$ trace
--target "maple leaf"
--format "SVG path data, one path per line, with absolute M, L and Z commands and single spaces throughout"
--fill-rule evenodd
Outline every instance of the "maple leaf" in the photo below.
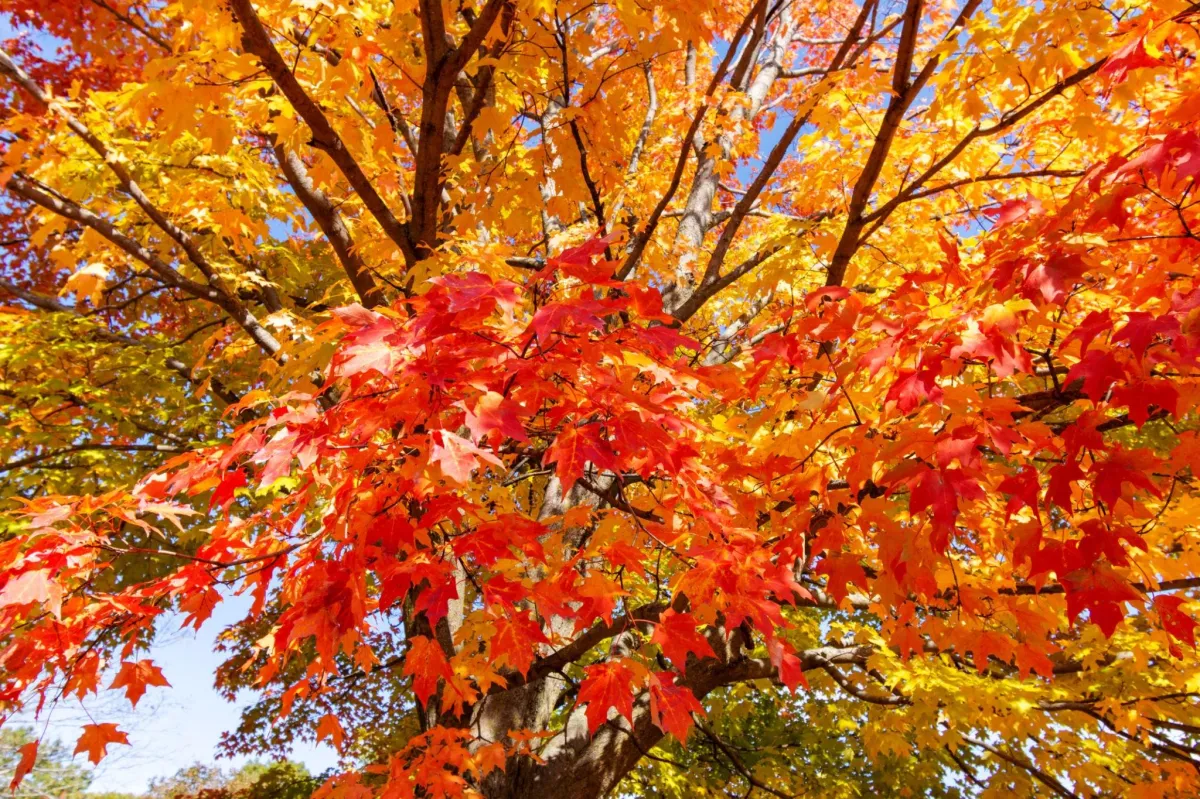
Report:
M 1112 386 L 1126 377 L 1126 370 L 1110 351 L 1091 350 L 1069 370 L 1066 379 L 1068 383 L 1078 380 L 1083 381 L 1083 391 L 1090 398 L 1096 401 L 1102 401 Z
M 840 286 L 833 287 L 826 287 L 810 293 L 805 300 L 807 309 L 811 312 L 817 312 L 825 302 L 835 303 L 851 295 L 848 288 Z
M 429 282 L 443 289 L 448 300 L 447 305 L 450 311 L 456 313 L 470 310 L 488 313 L 499 307 L 510 310 L 515 305 L 519 291 L 517 286 L 510 281 L 496 280 L 487 275 L 476 272 L 463 274 L 449 275 L 434 278 Z
M 532 618 L 526 614 L 517 613 L 498 617 L 493 620 L 496 631 L 489 641 L 489 651 L 493 659 L 506 664 L 523 675 L 527 674 L 529 668 L 537 658 L 537 646 L 550 643 L 540 625 Z
M 585 302 L 562 302 L 545 305 L 537 311 L 530 323 L 529 328 L 544 346 L 550 342 L 551 334 L 567 334 L 602 329 L 604 322 L 600 315 L 604 309 L 598 302 L 587 301 Z
M 579 704 L 586 705 L 586 716 L 590 735 L 594 735 L 596 730 L 607 721 L 610 710 L 615 709 L 619 715 L 624 716 L 632 725 L 633 701 L 633 684 L 636 672 L 622 658 L 589 666 L 584 669 L 585 675 L 579 690 L 577 700 Z
M 248 483 L 246 473 L 242 468 L 235 468 L 228 471 L 217 487 L 212 493 L 209 504 L 210 509 L 216 507 L 225 510 L 233 502 L 237 489 L 245 487 Z
M 936 381 L 938 375 L 937 370 L 931 365 L 927 364 L 914 369 L 902 369 L 897 372 L 897 377 L 885 399 L 889 403 L 894 402 L 900 413 L 907 414 L 920 405 L 923 401 L 927 400 L 940 405 L 945 394 Z
M 1140 594 L 1117 574 L 1107 568 L 1096 566 L 1070 575 L 1065 580 L 1068 618 L 1073 622 L 1086 610 L 1089 614 L 1090 622 L 1096 624 L 1110 639 L 1125 615 L 1125 603 L 1140 601 Z
M 578 265 L 591 265 L 593 260 L 598 256 L 604 254 L 609 246 L 619 240 L 621 235 L 618 231 L 602 236 L 600 231 L 594 236 L 582 244 L 564 250 L 550 259 L 549 263 L 559 267 Z
M 885 339 L 877 346 L 860 357 L 859 362 L 868 368 L 871 376 L 875 376 L 892 358 L 899 350 L 902 342 L 900 338 L 892 336 Z
M 479 462 L 483 461 L 496 466 L 502 466 L 502 462 L 493 453 L 482 449 L 466 439 L 444 430 L 438 430 L 431 434 L 432 445 L 429 459 L 430 463 L 437 463 L 440 467 L 443 475 L 456 483 L 463 484 L 469 482 L 472 472 L 479 466 Z
M 344 740 L 345 734 L 344 730 L 336 714 L 328 713 L 321 717 L 316 728 L 316 740 L 319 744 L 322 740 L 328 739 L 333 747 L 340 751 Z
M 1046 493 L 1047 502 L 1054 504 L 1070 513 L 1072 509 L 1072 488 L 1075 482 L 1083 479 L 1084 474 L 1078 462 L 1074 460 L 1069 460 L 1063 463 L 1056 465 L 1049 470 L 1050 478 Z
M 809 686 L 803 672 L 802 664 L 790 645 L 780 638 L 776 637 L 767 642 L 767 649 L 771 662 L 779 676 L 780 681 L 794 694 L 798 686 L 802 686 L 807 690 Z
M 88 298 L 96 307 L 101 304 L 107 284 L 112 276 L 112 271 L 102 264 L 94 263 L 84 265 L 70 276 L 61 291 L 61 295 L 73 294 L 79 299 Z
M 668 672 L 656 672 L 649 675 L 650 714 L 653 723 L 665 732 L 672 735 L 681 743 L 686 743 L 689 732 L 694 723 L 692 713 L 704 714 L 704 709 L 691 690 L 685 686 L 680 686 L 675 683 L 675 675 Z
M 18 750 L 19 758 L 14 770 L 13 776 L 10 782 L 10 791 L 14 793 L 27 775 L 31 772 L 36 762 L 39 744 L 38 739 L 22 745 Z
M 896 627 L 889 641 L 890 646 L 898 652 L 903 659 L 907 660 L 914 653 L 918 654 L 924 651 L 925 642 L 918 629 L 910 625 L 906 624 Z
M 1184 597 L 1166 594 L 1159 594 L 1154 597 L 1153 606 L 1158 615 L 1163 627 L 1174 638 L 1195 648 L 1196 644 L 1194 631 L 1198 623 L 1191 616 L 1180 609 L 1187 601 Z
M 1145 36 L 1139 36 L 1125 45 L 1108 57 L 1100 71 L 1100 75 L 1106 79 L 1109 88 L 1124 81 L 1130 71 L 1141 68 L 1159 66 L 1162 62 L 1148 53 L 1145 46 Z
M 95 765 L 106 755 L 108 746 L 112 744 L 119 744 L 130 745 L 127 734 L 118 730 L 118 725 L 114 723 L 84 724 L 82 734 L 78 740 L 74 754 L 86 752 L 90 761 Z
M 1091 311 L 1083 321 L 1074 327 L 1063 340 L 1059 349 L 1064 350 L 1072 342 L 1076 340 L 1080 341 L 1080 353 L 1081 357 L 1086 354 L 1090 345 L 1098 336 L 1112 331 L 1113 325 L 1109 311 Z
M 1017 473 L 1004 479 L 997 488 L 1000 492 L 1011 495 L 1006 505 L 1006 522 L 1012 515 L 1023 507 L 1029 507 L 1036 512 L 1041 488 L 1037 470 L 1029 466 L 1022 466 Z
M 1111 507 L 1122 497 L 1125 485 L 1128 484 L 1142 488 L 1154 496 L 1161 496 L 1161 493 L 1145 470 L 1147 466 L 1153 467 L 1157 460 L 1145 450 L 1128 452 L 1124 451 L 1112 454 L 1106 460 L 1094 462 L 1091 472 L 1093 483 L 1093 492 L 1098 500 Z
M 588 463 L 600 470 L 610 470 L 616 467 L 615 457 L 608 444 L 594 435 L 599 426 L 593 424 L 581 426 L 566 424 L 543 456 L 543 465 L 554 464 L 556 472 L 563 486 L 563 491 L 568 491 L 584 474 Z
M 933 544 L 935 552 L 944 552 L 954 529 L 959 513 L 958 502 L 960 497 L 967 500 L 983 498 L 983 493 L 976 482 L 959 469 L 927 469 L 922 472 L 919 479 L 910 491 L 909 504 L 910 513 L 916 514 L 928 509 L 932 509 L 934 535 Z
M 431 584 L 419 592 L 414 607 L 415 612 L 424 613 L 431 625 L 435 625 L 449 613 L 450 602 L 458 598 L 459 594 L 456 581 L 452 575 L 441 575 L 440 577 L 430 576 Z
M 25 572 L 14 578 L 10 578 L 0 591 L 0 607 L 37 603 L 46 605 L 56 617 L 60 615 L 62 590 L 57 583 L 50 579 L 49 572 L 44 570 Z
M 986 214 L 994 218 L 996 228 L 1004 227 L 1026 219 L 1031 216 L 1042 213 L 1043 209 L 1042 204 L 1030 194 L 1024 198 L 1010 200 L 1000 203 L 998 207 L 985 211 Z
M 817 573 L 827 575 L 826 590 L 839 605 L 848 595 L 847 585 L 853 585 L 865 590 L 868 586 L 866 574 L 857 558 L 853 556 L 837 554 L 832 556 L 828 555 L 822 557 L 816 568 Z
M 699 658 L 715 654 L 706 638 L 697 629 L 697 622 L 690 614 L 667 610 L 656 625 L 650 641 L 658 645 L 666 657 L 679 669 L 682 674 L 686 674 L 687 655 L 692 654 Z
M 381 314 L 363 307 L 360 303 L 353 303 L 332 309 L 332 314 L 345 325 L 352 330 L 359 331 L 373 326 L 384 318 Z
M 473 409 L 468 410 L 465 423 L 476 441 L 486 439 L 491 432 L 497 431 L 504 436 L 526 443 L 529 439 L 518 415 L 519 407 L 498 392 L 488 391 L 479 397 Z
M 1142 312 L 1132 312 L 1127 315 L 1127 323 L 1113 335 L 1113 344 L 1128 340 L 1131 350 L 1138 361 L 1142 361 L 1148 348 L 1160 335 L 1168 342 L 1172 342 L 1179 328 L 1179 320 L 1174 315 L 1165 315 L 1156 317 L 1151 314 Z
M 1200 176 L 1200 134 L 1193 130 L 1173 130 L 1159 137 L 1156 143 L 1146 148 L 1144 152 L 1115 171 L 1114 178 L 1135 178 L 1143 174 L 1156 175 L 1160 180 L 1165 177 L 1169 170 L 1174 172 L 1176 179 L 1181 180 Z
M 1132 382 L 1123 386 L 1114 387 L 1111 394 L 1111 402 L 1115 405 L 1124 405 L 1129 408 L 1128 416 L 1140 430 L 1153 414 L 1151 409 L 1156 408 L 1173 416 L 1177 415 L 1179 395 L 1177 390 L 1170 382 L 1163 380 L 1143 380 Z
M 629 593 L 597 570 L 588 575 L 579 585 L 576 591 L 580 601 L 576 614 L 576 630 L 581 630 L 591 625 L 599 617 L 610 623 L 619 598 Z
M 1076 254 L 1062 254 L 1056 253 L 1043 262 L 1028 265 L 1021 287 L 1024 296 L 1036 302 L 1061 303 L 1074 285 L 1082 278 L 1087 268 L 1086 262 Z
M 402 674 L 413 677 L 412 691 L 424 707 L 437 689 L 439 681 L 452 679 L 453 673 L 441 647 L 436 641 L 424 636 L 412 636 L 409 640 L 410 646 L 405 658 Z
M 161 669 L 154 665 L 151 660 L 144 659 L 135 662 L 129 661 L 124 661 L 117 675 L 109 687 L 113 689 L 124 688 L 128 699 L 134 707 L 146 691 L 147 686 L 169 687 L 169 683 L 163 675 Z
M 1026 678 L 1034 673 L 1047 679 L 1052 678 L 1054 673 L 1054 663 L 1044 652 L 1028 643 L 1021 643 L 1015 648 L 1014 657 L 1019 673 Z

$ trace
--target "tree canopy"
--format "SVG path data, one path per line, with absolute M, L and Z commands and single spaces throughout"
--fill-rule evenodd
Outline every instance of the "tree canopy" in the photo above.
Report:
M 480 797 L 996 795 L 1188 797 L 1200 794 L 1200 670 L 1194 633 L 1200 575 L 1200 291 L 1195 263 L 1200 252 L 1200 4 L 1171 0 L 743 0 L 640 3 L 629 0 L 8 0 L 3 14 L 18 35 L 0 49 L 0 503 L 0 717 L 122 690 L 132 703 L 169 682 L 152 657 L 155 635 L 178 623 L 199 628 L 235 593 L 250 597 L 247 615 L 220 633 L 219 690 L 254 700 L 221 744 L 227 754 L 282 755 L 297 740 L 329 742 L 343 759 L 316 797 Z M 134 734 L 99 716 L 81 730 L 76 750 L 95 763 Z M 24 747 L 12 784 L 36 766 L 37 745 Z

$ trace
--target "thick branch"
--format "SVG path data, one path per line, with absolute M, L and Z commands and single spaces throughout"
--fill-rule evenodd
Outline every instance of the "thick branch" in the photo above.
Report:
M 385 302 L 383 294 L 366 265 L 355 250 L 350 234 L 337 209 L 321 190 L 314 185 L 302 161 L 296 153 L 288 149 L 276 139 L 273 143 L 274 152 L 282 171 L 298 198 L 323 231 L 365 307 L 370 308 Z
M 352 155 L 319 106 L 306 92 L 274 46 L 269 34 L 258 17 L 250 0 L 231 0 L 231 7 L 243 30 L 242 42 L 247 51 L 257 56 L 287 99 L 308 125 L 313 134 L 312 144 L 329 155 L 389 238 L 400 248 L 409 267 L 420 260 L 404 225 L 395 216 Z
M 0 465 L 0 473 L 5 473 L 17 469 L 33 465 L 54 458 L 74 453 L 90 451 L 149 452 L 176 454 L 188 451 L 182 448 L 148 444 L 109 444 L 97 443 L 72 446 L 44 453 L 29 456 Z
M 905 114 L 931 77 L 940 61 L 940 57 L 931 58 L 916 78 L 909 80 L 924 0 L 909 0 L 905 12 L 900 44 L 893 70 L 893 91 L 863 170 L 855 183 L 847 213 L 846 226 L 831 260 L 826 285 L 832 286 L 841 285 L 851 258 L 861 243 L 861 232 L 865 223 L 862 217 L 877 182 L 887 161 L 888 156 Z M 969 0 L 945 37 L 955 36 L 959 29 L 981 4 L 981 0 Z
M 436 244 L 442 200 L 443 177 L 441 173 L 442 155 L 456 144 L 454 139 L 446 140 L 446 115 L 457 77 L 483 42 L 508 0 L 488 0 L 477 16 L 468 33 L 457 47 L 448 46 L 446 29 L 440 0 L 421 0 L 420 14 L 426 61 L 426 72 L 422 85 L 421 119 L 415 163 L 412 214 L 408 227 L 411 245 L 425 252 L 432 252 Z

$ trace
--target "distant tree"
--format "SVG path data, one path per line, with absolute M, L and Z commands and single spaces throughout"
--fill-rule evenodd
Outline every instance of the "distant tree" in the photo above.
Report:
M 179 769 L 173 776 L 151 780 L 146 799 L 184 799 L 184 797 L 203 796 L 207 794 L 219 795 L 227 787 L 230 778 L 220 767 L 198 763 Z
M 310 775 L 303 765 L 290 761 L 279 761 L 265 764 L 257 762 L 247 764 L 236 770 L 227 771 L 212 765 L 197 763 L 179 770 L 173 776 L 152 781 L 145 799 L 308 799 L 319 785 L 320 780 Z
M 310 774 L 302 764 L 285 760 L 267 764 L 253 763 L 246 765 L 235 774 L 233 781 L 235 789 L 233 799 L 308 799 L 320 785 L 322 780 Z

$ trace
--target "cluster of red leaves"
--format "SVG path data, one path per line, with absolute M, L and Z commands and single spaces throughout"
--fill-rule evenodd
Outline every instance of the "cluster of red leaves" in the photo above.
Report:
M 1193 436 L 1166 453 L 1120 443 L 1105 433 L 1127 423 L 1138 427 L 1196 407 L 1200 325 L 1200 293 L 1189 278 L 1172 292 L 1080 238 L 1148 225 L 1128 209 L 1200 175 L 1200 136 L 1181 127 L 1091 171 L 1064 204 L 1048 210 L 1033 198 L 1003 204 L 977 262 L 969 266 L 947 238 L 940 267 L 913 274 L 881 298 L 831 287 L 784 313 L 785 327 L 730 363 L 697 366 L 701 345 L 676 331 L 652 288 L 611 279 L 602 239 L 563 254 L 522 285 L 473 273 L 440 278 L 428 292 L 383 310 L 340 308 L 328 324 L 343 336 L 320 396 L 288 395 L 236 431 L 229 445 L 179 456 L 129 494 L 30 503 L 28 535 L 0 544 L 3 702 L 95 692 L 105 665 L 96 637 L 119 640 L 122 664 L 114 683 L 134 702 L 163 675 L 135 654 L 164 608 L 179 607 L 199 626 L 233 582 L 255 596 L 254 616 L 273 598 L 284 608 L 261 647 L 261 685 L 278 679 L 288 659 L 310 650 L 304 677 L 286 688 L 283 707 L 319 698 L 347 659 L 364 671 L 377 665 L 366 639 L 373 624 L 402 623 L 409 641 L 403 670 L 419 703 L 443 723 L 415 740 L 389 766 L 389 791 L 447 796 L 502 765 L 503 756 L 452 728 L 483 695 L 520 685 L 552 661 L 551 653 L 631 612 L 625 578 L 661 584 L 676 606 L 657 608 L 652 638 L 666 662 L 619 652 L 586 665 L 576 698 L 593 732 L 614 713 L 631 719 L 634 692 L 648 691 L 654 724 L 682 739 L 701 706 L 685 683 L 689 661 L 714 654 L 703 628 L 751 629 L 790 688 L 804 681 L 782 606 L 862 592 L 885 618 L 893 647 L 906 655 L 929 648 L 971 652 L 980 670 L 992 659 L 1049 677 L 1058 595 L 1071 622 L 1084 616 L 1111 636 L 1131 604 L 1148 607 L 1173 639 L 1194 645 L 1194 623 L 1175 596 L 1148 596 L 1130 577 L 1131 551 L 1144 548 L 1145 500 L 1165 497 L 1175 479 L 1200 463 Z M 128 587 L 102 591 L 95 582 L 121 554 L 161 552 L 127 543 L 131 528 L 156 536 L 150 517 L 176 519 L 205 494 L 218 520 L 184 565 Z M 759 449 L 714 434 L 697 408 L 761 408 L 783 394 L 808 417 L 795 450 Z M 968 577 L 948 593 L 938 574 L 953 552 L 987 552 L 1007 571 Z M 470 587 L 469 647 L 446 638 L 450 608 Z M 124 736 L 112 725 L 92 725 L 79 744 L 94 760 Z M 1104 288 L 1123 303 L 1080 309 L 1079 288 Z M 1044 352 L 1031 352 L 1021 332 L 1043 327 L 1056 331 Z M 1043 364 L 1052 389 L 1016 393 Z M 958 625 L 916 609 L 951 606 L 965 611 Z M 818 455 L 828 442 L 847 455 L 836 473 Z M 324 716 L 318 735 L 338 742 L 343 734 L 335 717 Z M 1179 261 L 1198 255 L 1190 240 L 1172 250 Z M 1053 423 L 1045 417 L 1073 407 L 1078 413 Z M 906 497 L 907 520 L 889 512 Z

